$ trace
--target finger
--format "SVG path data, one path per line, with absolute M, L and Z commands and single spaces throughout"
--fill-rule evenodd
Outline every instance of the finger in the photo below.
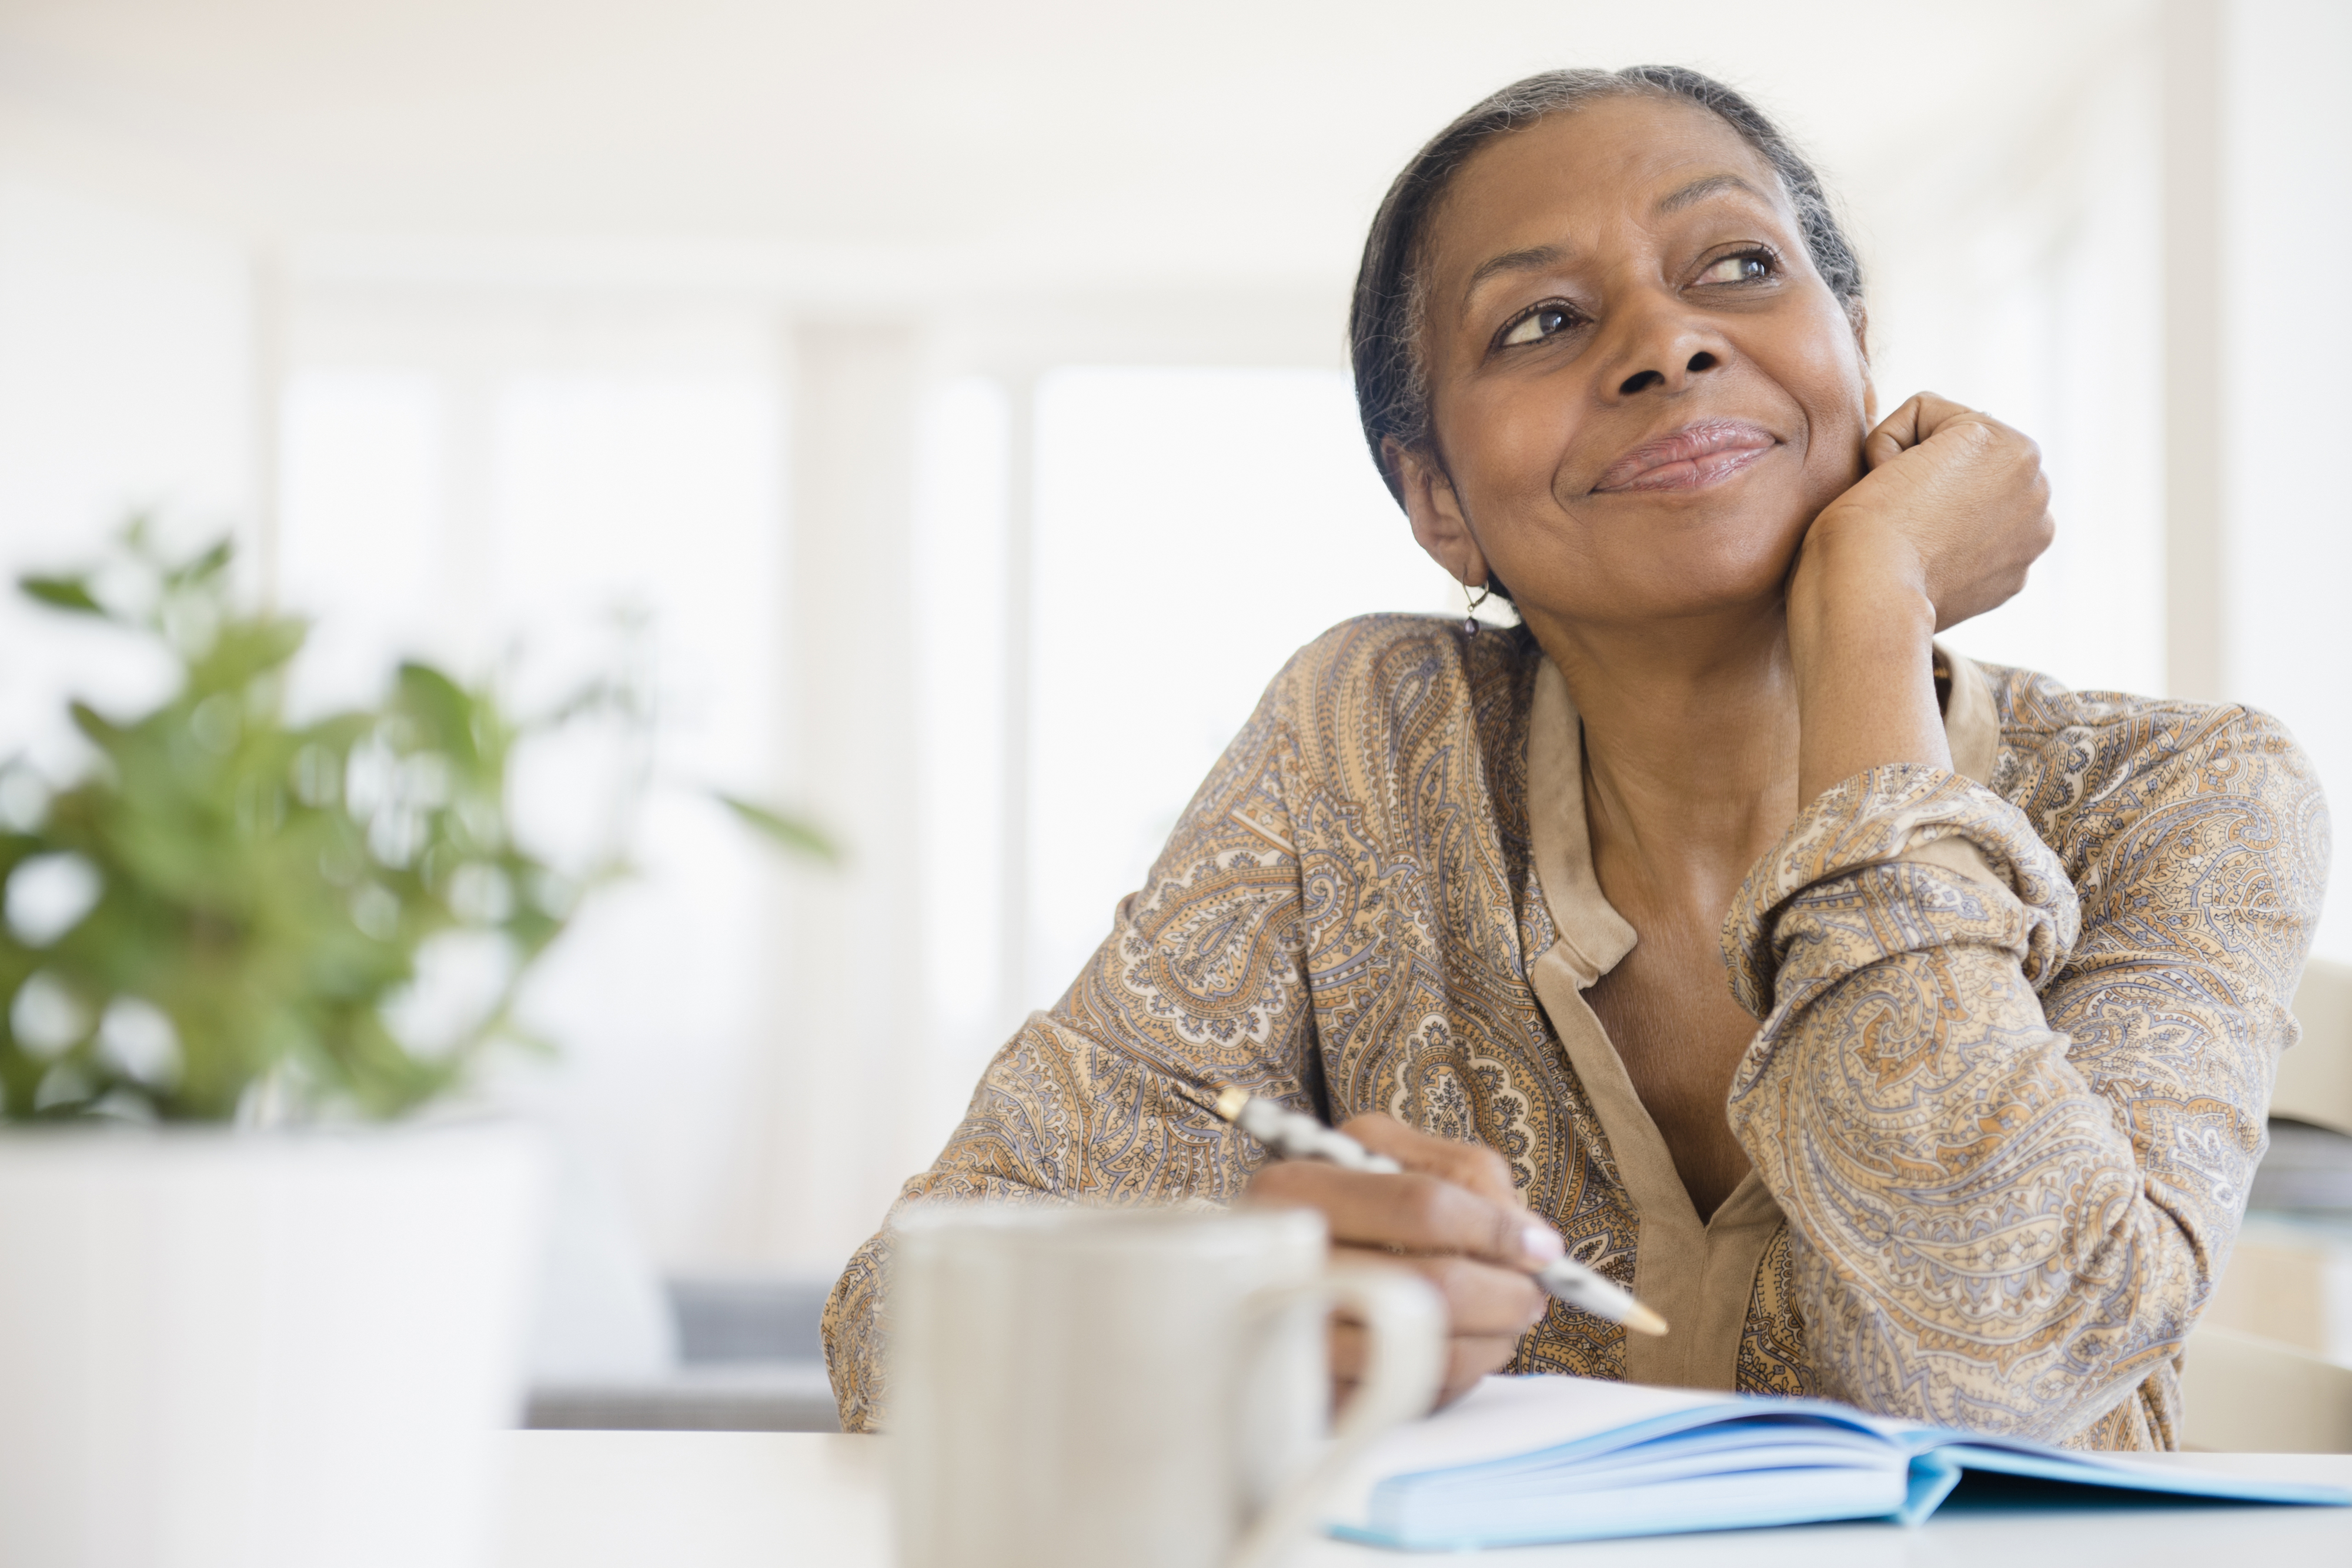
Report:
M 1414 1172 L 1391 1175 L 1350 1171 L 1317 1162 L 1287 1161 L 1263 1167 L 1253 1180 L 1248 1193 L 1252 1202 L 1317 1208 L 1326 1216 L 1334 1240 L 1419 1254 L 1459 1253 L 1515 1270 L 1539 1269 L 1565 1253 L 1560 1237 L 1547 1222 L 1520 1207 L 1496 1203 L 1450 1181 Z
M 1517 1339 L 1512 1336 L 1461 1336 L 1449 1341 L 1438 1406 L 1443 1406 L 1460 1396 L 1484 1376 L 1507 1368 L 1517 1354 Z M 1370 1355 L 1369 1336 L 1359 1326 L 1339 1322 L 1332 1326 L 1329 1354 L 1334 1392 L 1341 1405 L 1364 1377 Z
M 1464 1339 L 1449 1342 L 1448 1364 L 1434 1406 L 1442 1409 L 1474 1388 L 1484 1376 L 1505 1370 L 1516 1357 L 1517 1347 L 1516 1339 Z
M 1923 392 L 1911 397 L 1874 428 L 1864 442 L 1865 466 L 1874 470 L 1898 455 L 1932 438 L 1937 432 L 1962 416 L 1983 417 L 1962 404 L 1935 393 Z
M 1459 1256 L 1404 1257 L 1381 1251 L 1343 1246 L 1334 1249 L 1335 1260 L 1403 1270 L 1415 1273 L 1435 1289 L 1444 1301 L 1450 1333 L 1517 1337 L 1541 1319 L 1549 1306 L 1549 1295 L 1529 1275 L 1517 1270 L 1500 1268 Z
M 1868 434 L 1864 445 L 1864 468 L 1875 470 L 1919 441 L 1918 418 L 1920 396 L 1908 398 Z
M 1381 1113 L 1370 1113 L 1350 1119 L 1339 1130 L 1367 1147 L 1395 1159 L 1408 1170 L 1439 1177 L 1503 1206 L 1518 1207 L 1521 1202 L 1510 1166 L 1497 1153 L 1483 1145 L 1438 1137 L 1411 1127 L 1393 1117 Z
M 1364 1375 L 1370 1353 L 1370 1335 L 1360 1324 L 1336 1317 L 1329 1325 L 1328 1335 L 1330 1365 L 1334 1380 L 1351 1385 Z

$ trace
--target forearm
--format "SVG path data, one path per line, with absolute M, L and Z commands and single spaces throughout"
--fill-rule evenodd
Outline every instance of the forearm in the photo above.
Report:
M 1952 763 L 1934 686 L 1931 643 L 1937 618 L 1908 546 L 1862 523 L 1825 517 L 1808 537 L 1788 595 L 1790 654 L 1797 677 L 1801 723 L 1799 800 L 1811 801 L 1835 783 L 1874 767 L 1905 763 L 1948 768 Z

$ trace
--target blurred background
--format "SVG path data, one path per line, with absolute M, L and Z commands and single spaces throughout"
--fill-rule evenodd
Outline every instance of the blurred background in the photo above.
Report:
M 726 1339 L 730 1292 L 820 1288 L 950 1128 L 988 1052 L 1073 976 L 1208 765 L 1288 652 L 1336 620 L 1371 610 L 1459 611 L 1459 593 L 1418 551 L 1362 451 L 1343 362 L 1344 299 L 1368 216 L 1417 144 L 1492 88 L 1540 68 L 1675 61 L 1748 90 L 1815 154 L 1864 251 L 1882 402 L 1931 387 L 2022 426 L 2046 451 L 2063 531 L 2024 596 L 1950 638 L 1978 658 L 2037 666 L 2074 685 L 2249 701 L 2282 715 L 2344 795 L 2351 781 L 2352 520 L 2333 408 L 2352 340 L 2336 286 L 2352 249 L 2351 11 L 2337 0 L 1980 0 L 1963 8 L 1695 0 L 1672 8 L 1528 0 L 816 5 L 792 0 L 0 0 L 0 567 L 77 565 L 135 507 L 190 538 L 233 528 L 250 592 L 318 618 L 297 697 L 318 706 L 369 695 L 405 651 L 551 693 L 610 656 L 614 617 L 635 618 L 660 707 L 635 879 L 593 906 L 538 977 L 528 1010 L 561 1055 L 509 1064 L 494 1092 L 558 1130 L 572 1172 L 541 1360 L 549 1385 L 614 1383 Z M 151 674 L 11 604 L 0 611 L 0 747 L 71 767 L 60 694 L 135 706 Z M 845 848 L 835 872 L 780 859 L 712 804 L 713 786 L 811 813 Z M 556 749 L 526 769 L 518 813 L 558 835 L 610 794 L 597 758 Z M 2338 898 L 2319 950 L 2352 960 L 2352 900 Z

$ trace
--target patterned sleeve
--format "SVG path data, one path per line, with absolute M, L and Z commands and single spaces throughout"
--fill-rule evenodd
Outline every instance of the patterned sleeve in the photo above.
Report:
M 2202 710 L 2202 722 L 2152 738 L 2109 780 L 2075 781 L 2063 862 L 2018 806 L 1958 775 L 1917 766 L 1885 767 L 1846 780 L 1814 801 L 1741 889 L 1725 925 L 1725 953 L 1738 998 L 1764 1022 L 1733 1081 L 1730 1124 L 1790 1221 L 1808 1343 L 1826 1393 L 1874 1411 L 2053 1441 L 2083 1435 L 2173 1360 L 2228 1257 L 2260 1155 L 2277 1053 L 2295 1038 L 2288 1006 L 2317 912 L 2326 867 L 2326 810 L 2306 760 L 2274 721 L 2239 710 Z
M 1119 904 L 1111 933 L 1059 1003 L 1029 1019 L 985 1070 L 962 1121 L 932 1166 L 906 1184 L 898 1206 L 927 1197 L 1038 1202 L 1082 1197 L 1108 1202 L 1232 1199 L 1265 1156 L 1208 1109 L 1217 1086 L 1234 1084 L 1304 1107 L 1315 1099 L 1311 1010 L 1301 953 L 1302 881 L 1285 799 L 1299 754 L 1286 712 L 1286 670 L 1187 808 L 1142 889 Z M 852 1260 L 830 1296 L 823 1322 L 827 1365 L 845 1431 L 876 1430 L 884 1417 L 880 1345 L 890 1232 L 887 1223 Z

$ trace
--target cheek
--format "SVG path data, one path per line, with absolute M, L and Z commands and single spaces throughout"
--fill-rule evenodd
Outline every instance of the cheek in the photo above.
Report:
M 1581 398 L 1569 377 L 1553 382 L 1477 388 L 1449 410 L 1440 436 L 1454 479 L 1467 490 L 1464 498 L 1480 523 L 1501 525 L 1527 507 L 1547 507 L 1564 453 L 1575 449 Z
M 1563 377 L 1501 388 L 1483 388 L 1454 401 L 1440 421 L 1440 439 L 1449 474 L 1491 566 L 1518 594 L 1549 580 L 1591 581 L 1604 564 L 1594 557 L 1601 544 L 1569 501 L 1556 493 L 1566 455 L 1578 450 L 1585 412 L 1581 391 Z
M 1841 311 L 1834 320 L 1824 320 L 1798 334 L 1769 360 L 1770 372 L 1798 405 L 1805 420 L 1807 447 L 1803 467 L 1809 501 L 1817 509 L 1862 477 L 1861 444 L 1869 428 L 1869 385 L 1859 349 Z

